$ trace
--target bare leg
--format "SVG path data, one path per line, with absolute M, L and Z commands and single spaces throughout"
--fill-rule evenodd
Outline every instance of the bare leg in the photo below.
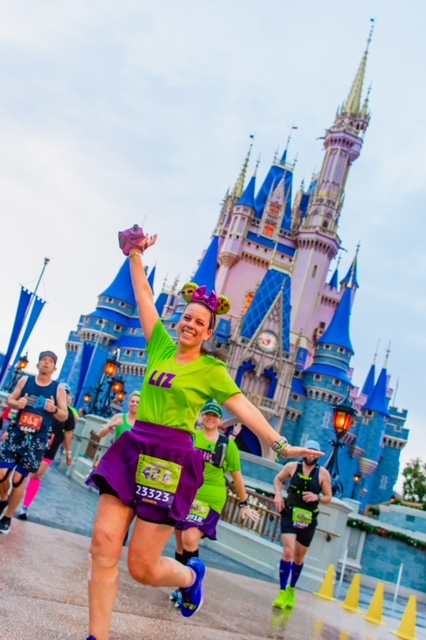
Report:
M 183 550 L 191 552 L 195 552 L 198 550 L 200 541 L 203 536 L 201 530 L 195 527 L 190 527 L 192 528 L 187 529 L 182 532 L 182 536 Z
M 162 557 L 162 553 L 174 530 L 171 526 L 147 522 L 137 519 L 129 549 L 128 561 L 129 571 L 134 579 L 144 584 L 158 587 L 163 586 L 187 588 L 193 584 L 195 578 L 193 570 L 170 558 Z
M 182 536 L 183 532 L 180 530 L 175 529 L 175 533 L 176 547 L 176 551 L 179 555 L 183 553 L 183 547 Z
M 13 476 L 12 486 L 12 490 L 9 497 L 9 503 L 7 509 L 4 514 L 7 517 L 12 518 L 22 499 L 25 491 L 26 483 L 26 479 L 23 479 L 21 474 L 19 474 L 15 469 Z M 23 481 L 17 487 L 13 485 L 16 484 L 21 480 Z
M 5 501 L 7 501 L 10 490 L 11 484 L 11 475 L 13 474 L 9 474 L 7 478 L 3 481 L 3 480 L 6 476 L 8 471 L 7 469 L 1 469 L 0 472 L 0 500 Z
M 124 505 L 118 498 L 107 494 L 101 495 L 95 523 L 89 557 L 89 610 L 90 622 L 89 633 L 99 640 L 108 640 L 113 608 L 117 594 L 119 582 L 118 564 L 120 559 L 123 547 L 123 541 L 134 516 L 133 509 Z

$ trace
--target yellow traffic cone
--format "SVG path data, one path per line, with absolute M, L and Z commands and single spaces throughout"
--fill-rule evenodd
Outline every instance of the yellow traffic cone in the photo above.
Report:
M 416 596 L 410 596 L 398 631 L 392 631 L 391 633 L 395 635 L 404 640 L 416 640 Z
M 371 603 L 367 615 L 363 616 L 369 623 L 378 624 L 385 625 L 382 618 L 383 614 L 384 592 L 384 583 L 378 583 Z
M 361 587 L 361 575 L 357 572 L 353 577 L 352 582 L 347 594 L 346 598 L 344 602 L 341 606 L 345 609 L 349 611 L 358 613 L 359 611 L 360 585 Z
M 327 572 L 322 585 L 319 592 L 317 592 L 314 594 L 324 599 L 332 601 L 336 599 L 333 596 L 334 591 L 335 573 L 335 566 L 331 563 L 328 568 Z

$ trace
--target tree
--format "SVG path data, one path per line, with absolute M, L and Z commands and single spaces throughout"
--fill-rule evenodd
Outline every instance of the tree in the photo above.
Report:
M 422 504 L 426 504 L 426 462 L 422 462 L 420 458 L 411 459 L 402 472 L 404 477 L 403 488 L 404 499 L 410 501 Z

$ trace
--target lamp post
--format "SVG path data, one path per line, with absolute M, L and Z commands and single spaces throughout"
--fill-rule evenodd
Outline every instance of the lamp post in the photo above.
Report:
M 107 397 L 110 393 L 113 378 L 115 377 L 120 365 L 118 361 L 119 354 L 118 354 L 117 350 L 113 352 L 112 356 L 107 358 L 105 364 L 103 373 L 97 386 L 95 387 L 93 396 L 92 398 L 90 393 L 86 394 L 85 398 L 91 397 L 90 403 L 88 409 L 88 413 L 93 413 L 99 415 L 106 415 L 103 411 L 105 403 L 105 397 L 100 406 L 99 403 L 99 398 L 104 387 L 105 378 L 109 378 L 109 387 L 106 395 Z
M 356 493 L 358 485 L 360 482 L 362 478 L 360 474 L 354 474 L 353 481 L 354 479 L 354 483 L 353 490 L 351 495 L 351 499 L 355 499 L 356 497 Z
M 104 396 L 102 403 L 99 409 L 99 415 L 102 415 L 104 417 L 109 417 L 112 412 L 111 408 L 111 404 L 113 400 L 113 394 L 117 395 L 123 392 L 124 386 L 124 382 L 123 378 L 116 376 L 118 377 L 113 377 L 108 380 L 108 387 L 107 391 Z
M 15 365 L 12 377 L 9 383 L 6 388 L 6 391 L 11 392 L 13 391 L 18 381 L 29 362 L 27 355 L 26 353 L 24 356 L 21 356 L 17 364 Z
M 332 492 L 333 496 L 340 497 L 343 492 L 343 486 L 339 477 L 338 456 L 338 452 L 340 448 L 345 446 L 346 443 L 342 441 L 343 436 L 350 430 L 354 423 L 355 412 L 348 395 L 342 402 L 334 406 L 334 419 L 333 423 L 335 434 L 334 440 L 330 441 L 333 447 L 332 453 L 324 467 L 330 472 L 332 483 Z

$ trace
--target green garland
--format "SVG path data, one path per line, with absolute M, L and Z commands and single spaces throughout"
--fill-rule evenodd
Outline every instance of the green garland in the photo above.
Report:
M 399 532 L 387 530 L 379 526 L 375 526 L 365 522 L 352 518 L 348 518 L 347 525 L 358 530 L 373 534 L 378 535 L 384 538 L 399 540 L 404 542 L 408 545 L 416 548 L 422 551 L 426 551 L 426 543 L 423 542 Z

